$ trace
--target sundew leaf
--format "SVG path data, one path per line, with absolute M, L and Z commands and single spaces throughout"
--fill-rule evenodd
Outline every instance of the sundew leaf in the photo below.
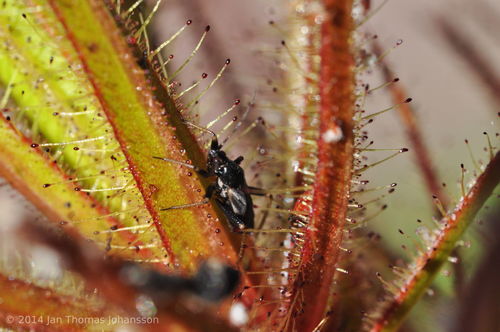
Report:
M 34 201 L 37 206 L 56 207 L 57 212 L 42 209 L 51 219 L 76 229 L 113 254 L 191 271 L 205 258 L 215 256 L 234 264 L 237 256 L 232 244 L 238 242 L 234 235 L 231 240 L 210 206 L 160 212 L 162 208 L 202 201 L 203 186 L 190 169 L 151 158 L 156 155 L 187 162 L 194 154 L 197 163 L 203 158 L 194 139 L 183 124 L 171 99 L 157 100 L 146 72 L 137 65 L 133 53 L 103 1 L 77 1 L 17 1 L 3 2 L 0 17 L 0 34 L 3 40 L 0 50 L 0 82 L 6 89 L 2 102 L 6 119 L 10 120 L 10 126 L 4 120 L 2 138 L 9 141 L 2 149 L 2 159 L 7 179 Z M 38 168 L 32 169 L 26 160 L 37 159 Z M 81 207 L 80 214 L 73 211 L 77 204 Z

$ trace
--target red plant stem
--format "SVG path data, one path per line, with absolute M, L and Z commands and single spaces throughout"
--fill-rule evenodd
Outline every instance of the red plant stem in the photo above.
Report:
M 310 110 L 315 110 L 318 104 L 313 95 L 316 95 L 316 92 L 307 91 L 302 97 L 305 103 L 300 119 L 301 126 L 300 130 L 307 139 L 316 140 L 315 135 L 307 134 L 316 130 L 315 119 L 318 113 L 307 111 Z M 313 162 L 309 161 L 309 157 L 312 152 L 311 146 L 303 141 L 299 141 L 297 148 L 297 160 L 301 169 L 312 166 L 316 166 Z M 316 51 L 315 38 L 317 38 L 315 33 L 309 33 L 307 37 L 307 42 L 304 50 L 312 54 Z M 318 70 L 318 66 L 311 56 L 304 58 L 305 63 L 304 66 L 306 72 L 313 72 Z M 296 172 L 295 177 L 295 186 L 302 186 L 310 184 L 310 180 L 301 172 Z M 311 77 L 305 76 L 301 84 L 305 84 L 307 86 L 313 86 L 318 83 Z M 315 14 L 311 14 L 303 16 L 307 25 L 314 26 Z
M 320 135 L 318 139 L 318 163 L 313 198 L 313 214 L 310 226 L 310 237 L 306 240 L 310 241 L 313 252 L 310 263 L 302 267 L 295 288 L 303 294 L 299 304 L 303 307 L 292 325 L 296 331 L 313 331 L 325 315 L 331 295 L 331 288 L 339 255 L 339 248 L 344 230 L 353 164 L 353 148 L 354 78 L 354 61 L 350 41 L 354 26 L 351 14 L 352 0 L 324 0 L 325 14 L 321 28 L 321 41 L 320 54 L 321 58 L 320 75 Z M 329 130 L 335 132 L 342 131 L 343 137 L 340 141 L 332 142 L 324 139 Z
M 456 242 L 460 239 L 467 226 L 472 223 L 476 214 L 490 196 L 500 180 L 500 153 L 497 152 L 484 171 L 477 179 L 473 186 L 452 213 L 443 218 L 440 222 L 444 227 L 434 241 L 429 250 L 425 252 L 418 258 L 410 276 L 405 283 L 392 298 L 372 327 L 370 332 L 389 331 L 395 331 L 406 315 L 428 287 L 455 247 Z
M 449 200 L 447 196 L 443 191 L 429 153 L 424 141 L 423 136 L 416 119 L 414 110 L 410 103 L 403 102 L 409 97 L 402 85 L 399 83 L 389 85 L 389 90 L 392 96 L 393 103 L 398 105 L 397 110 L 403 124 L 405 128 L 408 139 L 411 144 L 414 154 L 416 158 L 416 162 L 421 172 L 427 187 L 430 193 L 438 198 L 445 208 L 448 204 Z M 383 58 L 380 63 L 384 79 L 388 82 L 393 81 L 395 76 Z M 375 53 L 379 58 L 383 53 L 381 47 L 377 42 L 374 42 L 373 47 Z

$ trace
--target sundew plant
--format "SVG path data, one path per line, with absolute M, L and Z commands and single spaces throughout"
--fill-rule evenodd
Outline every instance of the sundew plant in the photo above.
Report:
M 430 64 L 400 50 L 413 41 L 397 36 L 398 27 L 383 12 L 397 5 L 387 1 L 321 0 L 228 1 L 59 0 L 0 0 L 0 162 L 2 218 L 0 224 L 0 327 L 8 331 L 372 331 L 499 331 L 498 251 L 500 157 L 497 150 L 500 76 L 495 74 L 495 58 L 460 29 L 453 17 L 436 15 L 429 20 L 443 49 L 449 49 L 467 77 L 464 104 L 478 85 L 489 104 L 473 110 L 488 121 L 459 129 L 461 110 L 452 115 L 435 107 L 432 112 L 443 116 L 422 119 L 422 107 L 432 108 L 411 95 L 414 84 L 397 75 L 406 67 Z M 464 142 L 460 153 L 450 152 L 450 145 L 428 134 L 452 132 L 453 142 Z M 483 4 L 471 11 L 495 24 L 494 10 Z M 377 19 L 393 27 L 388 38 L 379 33 Z M 424 69 L 419 78 L 437 92 L 447 88 L 427 82 Z M 478 24 L 473 27 L 487 38 L 488 30 Z M 404 134 L 393 140 L 392 127 Z M 397 160 L 404 160 L 405 169 L 397 167 Z M 444 107 L 461 109 L 449 101 Z

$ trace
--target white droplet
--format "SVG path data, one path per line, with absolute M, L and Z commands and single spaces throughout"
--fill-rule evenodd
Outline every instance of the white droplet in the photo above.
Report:
M 324 133 L 322 137 L 325 142 L 328 143 L 335 143 L 339 141 L 343 138 L 343 134 L 341 129 L 339 128 L 341 127 L 336 127 L 332 129 L 329 129 Z
M 241 326 L 247 323 L 248 321 L 248 315 L 247 310 L 244 305 L 240 302 L 236 302 L 231 306 L 229 314 L 229 318 L 231 323 L 236 326 Z
M 364 10 L 362 6 L 358 4 L 358 5 L 353 6 L 352 11 L 352 17 L 357 21 L 361 21 L 364 16 Z
M 291 237 L 287 237 L 283 242 L 283 247 L 287 249 L 291 249 L 293 247 L 293 243 L 291 239 Z
M 456 263 L 458 262 L 458 258 L 456 257 L 454 257 L 450 256 L 449 258 L 448 256 L 448 261 L 452 263 Z

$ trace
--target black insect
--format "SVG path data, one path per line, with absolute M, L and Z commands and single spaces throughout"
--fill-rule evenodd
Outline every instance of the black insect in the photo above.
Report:
M 210 184 L 206 191 L 205 197 L 209 199 L 214 198 L 216 202 L 228 219 L 233 231 L 239 231 L 254 228 L 254 218 L 253 203 L 251 195 L 262 195 L 261 190 L 247 185 L 243 168 L 240 165 L 244 158 L 240 156 L 233 160 L 227 157 L 218 141 L 217 135 L 213 132 L 205 128 L 186 122 L 189 125 L 201 130 L 209 133 L 213 136 L 211 142 L 207 157 L 207 165 L 206 170 L 198 168 L 194 166 L 167 158 L 155 157 L 154 158 L 172 162 L 192 168 L 199 174 L 204 177 L 217 177 L 216 182 Z M 166 210 L 199 205 L 199 203 L 185 205 L 167 208 L 161 210 Z
M 171 303 L 173 299 L 184 294 L 192 294 L 206 301 L 213 302 L 217 302 L 222 300 L 231 294 L 239 283 L 240 279 L 239 271 L 215 259 L 211 258 L 201 264 L 196 274 L 191 277 L 186 277 L 175 275 L 168 275 L 142 266 L 134 263 L 125 264 L 120 271 L 120 276 L 125 283 L 135 288 L 151 297 L 158 306 L 167 305 Z

